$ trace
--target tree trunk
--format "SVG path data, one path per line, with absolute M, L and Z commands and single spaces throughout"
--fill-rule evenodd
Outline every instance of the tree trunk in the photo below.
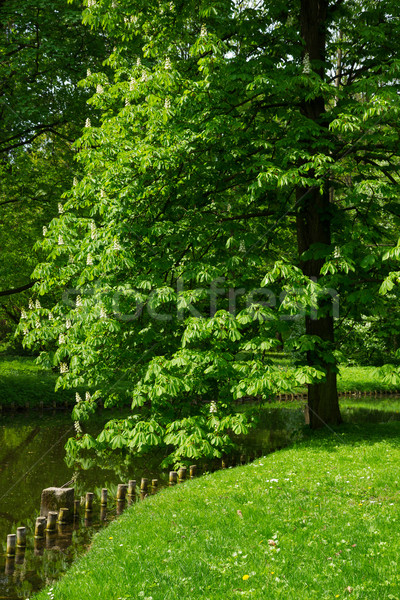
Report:
M 329 183 L 327 180 L 324 184 L 325 191 L 321 191 L 319 186 L 299 187 L 297 193 L 298 212 L 297 217 L 297 231 L 298 251 L 300 256 L 314 244 L 331 245 L 331 209 L 329 197 Z M 308 403 L 306 418 L 312 428 L 318 428 L 331 424 L 341 423 L 341 418 L 338 400 L 335 364 L 326 360 L 320 351 L 316 350 L 308 353 L 307 357 L 309 365 L 321 367 L 327 372 L 326 379 L 321 383 L 308 385 Z M 309 60 L 312 69 L 323 79 L 324 71 L 326 32 L 326 20 L 328 0 L 301 0 L 300 22 L 301 34 L 304 44 L 304 56 Z M 306 331 L 308 335 L 318 336 L 333 349 L 334 339 L 334 326 L 332 312 L 321 301 L 319 315 L 306 317 Z M 305 100 L 302 104 L 302 115 L 322 126 L 321 119 L 325 110 L 323 96 Z M 318 280 L 324 259 L 308 259 L 301 262 L 303 273 L 309 277 Z

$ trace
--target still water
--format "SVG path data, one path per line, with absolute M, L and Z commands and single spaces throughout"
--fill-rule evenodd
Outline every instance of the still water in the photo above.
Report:
M 108 464 L 103 461 L 97 463 L 88 459 L 78 464 L 68 464 L 65 459 L 64 443 L 74 433 L 69 413 L 44 411 L 40 413 L 17 413 L 0 416 L 0 543 L 2 547 L 0 559 L 0 599 L 16 600 L 20 598 L 29 598 L 36 591 L 60 576 L 68 566 L 88 545 L 94 532 L 116 516 L 116 504 L 114 500 L 118 483 L 126 483 L 131 479 L 158 479 L 159 488 L 168 485 L 168 471 L 161 471 L 159 465 L 164 457 L 159 455 L 139 458 L 120 459 Z M 46 487 L 60 486 L 75 487 L 75 497 L 84 497 L 87 492 L 94 492 L 96 498 L 92 521 L 85 521 L 83 513 L 70 531 L 61 532 L 57 538 L 47 539 L 41 544 L 34 544 L 33 535 L 35 519 L 39 515 L 41 491 Z M 236 459 L 243 454 L 252 457 L 274 451 L 301 437 L 304 419 L 301 407 L 297 405 L 266 409 L 259 415 L 259 426 L 244 440 L 238 440 L 239 447 Z M 7 534 L 16 532 L 18 526 L 27 526 L 27 546 L 24 558 L 10 565 L 5 556 Z M 106 515 L 100 515 L 99 508 L 100 490 L 105 487 L 109 490 L 109 502 Z M 100 430 L 102 422 L 110 418 L 109 413 L 93 425 L 93 434 Z M 399 418 L 399 413 L 385 413 L 382 420 Z M 211 470 L 218 465 L 199 465 L 199 471 Z M 367 410 L 359 413 L 362 421 L 365 415 L 371 421 L 371 413 Z M 352 420 L 358 420 L 353 408 L 349 414 Z

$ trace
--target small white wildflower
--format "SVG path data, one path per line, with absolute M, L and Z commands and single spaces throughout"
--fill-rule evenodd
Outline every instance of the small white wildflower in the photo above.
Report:
M 71 328 L 72 324 L 71 320 L 69 318 L 68 320 L 67 318 L 66 323 L 65 325 L 67 330 Z
M 60 234 L 58 237 L 58 245 L 64 245 L 64 241 L 62 236 Z
M 27 314 L 25 310 L 23 308 L 21 311 L 21 319 L 25 319 L 27 318 Z
M 118 241 L 115 240 L 113 244 L 113 250 L 117 251 L 121 250 L 121 247 Z
M 29 309 L 32 310 L 34 309 L 34 305 L 32 300 L 30 298 L 28 305 Z
M 100 312 L 100 318 L 107 318 L 107 314 L 105 309 L 103 308 L 105 307 L 101 307 Z
M 86 128 L 90 128 L 91 126 L 91 122 L 90 118 L 87 118 L 85 122 L 85 126 Z
M 76 307 L 82 307 L 83 303 L 82 305 L 82 299 L 80 295 L 78 295 L 76 299 Z
M 74 427 L 76 432 L 76 434 L 80 434 L 82 433 L 82 429 L 80 425 L 79 421 L 75 421 L 74 423 Z
M 167 97 L 165 100 L 164 107 L 167 110 L 169 110 L 171 105 L 170 101 Z
M 165 61 L 165 69 L 167 70 L 171 69 L 171 61 L 169 57 L 167 57 Z
M 212 414 L 217 412 L 217 405 L 215 401 L 212 401 L 210 404 L 209 408 L 209 412 Z
M 136 83 L 134 79 L 133 78 L 130 80 L 129 89 L 130 91 L 134 91 L 135 83 Z
M 89 67 L 87 70 L 87 77 L 90 77 L 91 75 L 91 71 Z
M 59 214 L 63 214 L 64 213 L 64 209 L 62 204 L 60 201 L 58 204 L 58 210 Z
M 53 318 L 54 318 L 52 313 L 50 311 L 48 314 L 48 320 L 53 320 Z
M 141 61 L 140 57 L 138 57 L 136 63 L 137 66 L 140 66 L 141 65 Z
M 73 180 L 73 185 L 74 187 L 78 185 L 78 181 L 77 177 L 74 177 Z
M 45 226 L 43 226 L 43 236 L 47 236 L 46 235 L 48 231 L 47 227 Z
M 201 28 L 200 35 L 200 37 L 206 37 L 207 35 L 207 29 L 204 23 Z
M 89 253 L 87 256 L 86 262 L 87 266 L 92 266 L 93 264 L 93 259 L 91 254 Z
M 102 94 L 104 91 L 104 89 L 102 85 L 101 84 L 97 84 L 96 89 L 97 94 Z
M 85 399 L 86 401 L 90 401 L 91 400 L 91 396 L 90 392 L 87 391 L 85 394 Z
M 69 370 L 67 363 L 66 363 L 62 362 L 64 363 L 60 363 L 60 373 L 63 374 L 67 373 Z
M 75 395 L 75 401 L 77 404 L 81 402 L 82 402 L 82 398 L 78 392 L 76 392 Z
M 59 345 L 65 344 L 65 336 L 61 333 L 60 332 L 58 341 Z

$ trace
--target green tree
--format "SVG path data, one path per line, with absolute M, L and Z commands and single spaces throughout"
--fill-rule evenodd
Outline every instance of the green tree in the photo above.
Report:
M 100 68 L 108 38 L 95 35 L 81 23 L 81 5 L 70 5 L 63 0 L 28 0 L 22 3 L 15 0 L 3 0 L 0 5 L 0 232 L 2 259 L 0 267 L 0 316 L 10 328 L 15 320 L 19 319 L 21 303 L 26 303 L 26 290 L 32 286 L 30 275 L 39 257 L 33 251 L 33 246 L 45 225 L 57 214 L 57 205 L 63 192 L 71 186 L 74 171 L 71 166 L 73 162 L 72 142 L 79 136 L 90 109 L 87 104 L 88 94 L 82 89 L 77 89 L 77 82 L 85 76 L 88 68 Z
M 162 443 L 174 447 L 170 460 L 219 455 L 232 447 L 232 434 L 245 432 L 249 424 L 234 402 L 244 396 L 263 398 L 307 384 L 309 417 L 312 428 L 341 422 L 336 385 L 335 314 L 339 303 L 346 315 L 373 312 L 380 285 L 394 287 L 399 215 L 393 201 L 398 191 L 398 111 L 399 25 L 394 2 L 306 0 L 286 2 L 143 2 L 139 1 L 89 1 L 83 21 L 112 35 L 116 45 L 107 62 L 113 73 L 93 72 L 83 84 L 97 89 L 90 102 L 100 116 L 96 127 L 89 120 L 78 144 L 78 160 L 85 172 L 66 196 L 63 215 L 53 221 L 41 246 L 46 258 L 34 272 L 38 297 L 63 287 L 64 294 L 55 305 L 28 310 L 21 324 L 27 345 L 58 340 L 57 351 L 41 355 L 44 363 L 60 365 L 60 386 L 73 388 L 86 383 L 91 394 L 74 409 L 77 420 L 89 415 L 100 396 L 112 403 L 127 394 L 135 411 L 128 420 L 110 423 L 96 441 L 86 435 L 79 441 L 83 447 L 146 449 Z M 301 358 L 291 368 L 283 369 L 269 361 L 268 351 L 282 344 Z

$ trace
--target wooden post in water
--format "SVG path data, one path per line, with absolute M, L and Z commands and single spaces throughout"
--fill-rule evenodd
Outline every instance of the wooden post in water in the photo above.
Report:
M 43 539 L 45 535 L 46 518 L 44 517 L 37 517 L 35 524 L 34 538 L 37 539 Z
M 134 502 L 136 501 L 136 480 L 129 480 L 128 485 L 128 505 L 130 505 Z
M 74 519 L 78 519 L 79 517 L 80 501 L 81 500 L 77 499 L 75 500 L 74 501 Z
M 128 485 L 126 484 L 118 484 L 117 493 L 117 502 L 125 502 L 126 498 L 127 491 L 128 489 Z
M 228 462 L 226 457 L 224 457 L 223 459 L 222 457 L 221 463 L 221 467 L 222 469 L 226 469 L 228 465 Z
M 85 507 L 85 511 L 91 511 L 93 510 L 93 506 L 94 494 L 95 493 L 89 492 L 86 493 Z
M 48 514 L 47 519 L 47 523 L 46 532 L 51 533 L 55 532 L 56 530 L 56 525 L 58 514 L 56 511 L 49 511 Z
M 181 467 L 178 471 L 178 481 L 179 483 L 183 483 L 185 481 L 187 472 L 187 468 L 185 467 Z
M 107 506 L 108 496 L 108 492 L 107 488 L 102 488 L 101 493 L 101 507 L 105 507 Z
M 147 478 L 143 478 L 141 479 L 140 492 L 140 499 L 143 500 L 148 494 L 148 484 L 149 480 Z
M 25 548 L 26 546 L 26 527 L 18 527 L 17 530 L 16 538 L 16 542 L 17 546 L 21 548 Z
M 191 465 L 189 469 L 189 471 L 190 479 L 194 479 L 196 475 L 197 470 L 197 466 L 195 465 Z
M 58 523 L 60 524 L 64 524 L 68 523 L 70 519 L 69 510 L 69 509 L 65 507 L 61 507 L 58 514 Z
M 175 471 L 171 471 L 169 474 L 169 486 L 173 486 L 176 485 L 178 478 L 178 473 Z
M 100 521 L 105 521 L 107 518 L 107 509 L 106 505 L 101 505 L 100 510 Z
M 16 534 L 8 534 L 7 537 L 7 547 L 6 551 L 7 557 L 15 557 L 16 549 Z
M 156 479 L 152 479 L 152 488 L 151 493 L 154 494 L 157 492 L 158 486 L 158 480 Z

